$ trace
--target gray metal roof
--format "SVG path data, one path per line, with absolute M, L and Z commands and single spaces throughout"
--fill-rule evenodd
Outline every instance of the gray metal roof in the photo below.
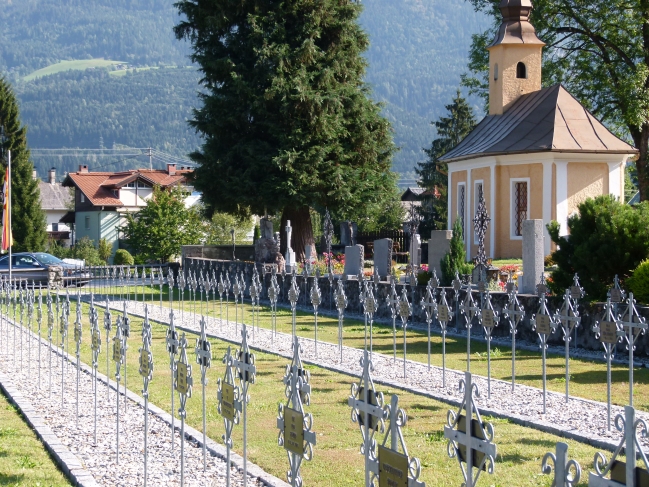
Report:
M 487 115 L 466 138 L 441 158 L 442 161 L 451 162 L 483 156 L 541 152 L 565 152 L 630 154 L 637 153 L 636 149 L 614 135 L 598 120 L 591 114 L 560 84 L 521 96 L 503 115 Z
M 64 187 L 59 183 L 52 184 L 39 180 L 39 186 L 41 197 L 41 207 L 44 209 L 50 209 L 65 210 L 73 203 L 73 199 L 67 187 Z

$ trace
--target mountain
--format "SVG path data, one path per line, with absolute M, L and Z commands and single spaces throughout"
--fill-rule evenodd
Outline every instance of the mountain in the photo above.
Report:
M 199 74 L 194 68 L 186 68 L 190 46 L 176 40 L 171 29 L 179 18 L 171 0 L 0 0 L 0 71 L 14 83 L 21 105 L 22 119 L 29 126 L 28 139 L 33 148 L 76 147 L 92 148 L 120 146 L 150 147 L 177 155 L 184 155 L 200 147 L 200 139 L 186 123 L 191 117 L 191 108 L 198 104 Z M 485 27 L 489 20 L 473 12 L 471 4 L 433 0 L 372 0 L 365 3 L 361 23 L 370 36 L 367 81 L 372 86 L 374 100 L 384 103 L 384 113 L 393 124 L 396 143 L 401 149 L 394 158 L 394 169 L 412 178 L 414 165 L 425 158 L 421 148 L 429 146 L 435 132 L 429 122 L 438 118 L 454 94 L 466 65 L 471 36 Z M 35 163 L 41 173 L 54 163 L 62 172 L 77 167 L 74 160 L 35 157 Z M 120 167 L 128 162 L 116 161 L 114 167 Z

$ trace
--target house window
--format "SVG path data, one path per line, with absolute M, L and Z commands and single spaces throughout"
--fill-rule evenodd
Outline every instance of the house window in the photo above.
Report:
M 517 65 L 516 70 L 516 77 L 520 79 L 524 79 L 527 78 L 527 72 L 525 64 L 523 62 L 519 62 Z
M 145 183 L 141 181 L 138 181 L 137 184 L 137 188 L 142 189 L 150 189 L 150 186 Z
M 465 203 L 466 199 L 465 188 L 465 183 L 458 184 L 457 216 L 459 218 L 463 236 L 464 239 L 466 237 L 465 220 Z
M 123 186 L 123 188 L 135 188 L 136 186 L 136 185 L 135 181 L 128 183 Z
M 480 202 L 480 200 L 483 196 L 483 181 L 475 181 L 474 186 L 473 216 L 477 215 L 478 211 L 478 207 Z M 475 230 L 475 226 L 472 224 L 474 232 L 473 231 L 474 237 L 474 244 L 478 245 L 479 243 L 478 233 Z
M 89 216 L 85 216 L 85 228 L 86 230 L 90 230 L 90 218 Z
M 50 231 L 54 232 L 58 232 L 59 230 L 59 228 L 58 223 L 53 223 L 51 224 L 52 230 Z
M 522 238 L 522 234 L 523 222 L 529 218 L 529 180 L 514 180 L 512 183 L 512 200 L 511 204 L 512 206 L 511 236 L 514 238 Z
M 80 196 L 80 201 L 81 203 L 85 203 L 85 197 L 84 193 L 81 193 Z

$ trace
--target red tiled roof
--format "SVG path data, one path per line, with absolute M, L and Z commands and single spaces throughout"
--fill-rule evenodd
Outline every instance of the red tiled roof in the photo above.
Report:
M 123 206 L 122 202 L 113 194 L 113 189 L 118 189 L 130 182 L 141 179 L 150 184 L 165 187 L 173 186 L 186 180 L 185 175 L 190 174 L 193 170 L 179 170 L 172 176 L 165 170 L 157 170 L 141 169 L 118 172 L 81 172 L 69 173 L 63 183 L 64 186 L 76 186 L 94 206 Z

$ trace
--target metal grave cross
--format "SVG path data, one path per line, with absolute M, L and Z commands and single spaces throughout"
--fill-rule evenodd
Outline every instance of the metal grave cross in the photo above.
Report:
M 546 359 L 547 341 L 549 337 L 556 329 L 558 325 L 558 319 L 556 315 L 551 315 L 548 310 L 547 305 L 547 295 L 544 289 L 539 294 L 539 308 L 537 313 L 533 315 L 530 321 L 533 330 L 538 334 L 540 341 L 540 347 L 542 351 L 542 371 L 543 393 L 543 414 L 546 414 L 546 400 L 547 396 L 546 383 Z M 544 285 L 544 277 L 541 283 L 536 287 L 538 289 Z
M 357 274 L 357 279 L 359 291 L 359 314 L 361 313 L 361 309 L 363 305 L 364 301 L 365 281 L 363 274 L 363 269 L 360 269 L 358 275 Z
M 509 321 L 510 327 L 510 333 L 512 337 L 512 393 L 515 389 L 515 382 L 516 340 L 517 328 L 525 316 L 525 312 L 524 308 L 520 303 L 518 297 L 518 291 L 512 280 L 512 285 L 508 294 L 508 301 L 503 311 L 503 316 Z
M 363 305 L 365 321 L 365 350 L 367 350 L 367 341 L 368 319 L 369 321 L 370 354 L 373 354 L 373 319 L 377 309 L 377 301 L 374 296 L 371 283 L 369 281 L 365 281 L 365 289 L 363 297 Z
M 41 338 L 43 317 L 42 304 L 42 290 L 38 296 L 37 320 L 38 332 L 38 344 L 39 342 L 38 351 L 38 386 L 40 390 L 41 383 L 40 378 L 41 380 Z
M 420 306 L 421 306 L 425 313 L 428 333 L 427 341 L 428 369 L 430 372 L 431 358 L 431 324 L 433 319 L 437 313 L 437 304 L 432 285 L 429 279 L 426 289 L 425 296 L 421 300 Z
M 255 355 L 251 353 L 247 341 L 248 335 L 245 323 L 242 327 L 242 340 L 241 347 L 237 353 L 233 365 L 238 372 L 241 393 L 240 398 L 242 404 L 243 428 L 243 469 L 244 487 L 247 485 L 247 405 L 251 399 L 248 393 L 250 385 L 255 383 L 256 376 Z
M 231 348 L 229 345 L 223 360 L 226 367 L 223 379 L 219 378 L 217 384 L 218 413 L 223 417 L 225 432 L 222 438 L 226 447 L 226 465 L 230 466 L 230 452 L 233 445 L 232 436 L 232 432 L 234 425 L 239 424 L 242 409 L 241 392 L 240 388 L 235 383 L 234 373 L 235 369 L 234 361 L 235 359 L 231 352 Z M 226 486 L 230 487 L 230 467 L 226 468 Z
M 97 443 L 96 437 L 97 435 L 97 400 L 98 378 L 99 355 L 101 351 L 101 333 L 99 325 L 99 319 L 97 310 L 94 304 L 94 294 L 91 293 L 90 309 L 89 314 L 91 341 L 92 361 L 92 365 L 94 376 L 94 443 L 95 447 Z
M 179 342 L 178 333 L 175 328 L 173 308 L 170 312 L 170 317 L 169 326 L 166 333 L 166 348 L 169 355 L 169 360 L 171 387 L 170 386 L 171 400 L 171 416 L 172 420 L 171 425 L 172 451 L 173 451 L 175 432 L 175 426 L 174 395 L 174 379 L 176 367 L 176 357 L 178 353 Z
M 292 275 L 290 288 L 288 294 L 289 301 L 291 305 L 292 315 L 292 332 L 293 336 L 296 336 L 296 308 L 299 297 L 299 287 L 297 286 L 296 273 L 295 267 L 294 265 Z
M 568 446 L 565 442 L 557 442 L 556 447 L 556 454 L 551 452 L 546 453 L 542 461 L 542 473 L 550 475 L 554 470 L 553 482 L 550 487 L 575 487 L 581 478 L 581 468 L 578 462 L 573 459 L 569 461 L 567 456 Z
M 322 301 L 321 292 L 319 286 L 317 277 L 313 279 L 313 284 L 311 288 L 310 295 L 310 300 L 314 310 L 314 324 L 315 342 L 314 340 L 315 354 L 316 358 L 318 358 L 318 308 Z
M 629 293 L 629 297 L 627 300 L 627 306 L 624 312 L 622 313 L 618 322 L 618 326 L 621 327 L 618 331 L 618 336 L 622 337 L 627 344 L 627 349 L 629 352 L 629 405 L 633 407 L 633 388 L 634 374 L 633 369 L 635 344 L 639 336 L 644 335 L 647 328 L 647 324 L 645 319 L 639 315 L 635 305 L 635 300 L 632 293 Z
M 569 382 L 570 378 L 569 371 L 569 346 L 573 329 L 579 326 L 581 318 L 577 310 L 576 301 L 572 296 L 580 296 L 579 292 L 572 289 L 579 286 L 574 285 L 565 290 L 563 304 L 557 313 L 557 317 L 561 326 L 565 348 L 565 398 L 567 403 L 569 400 Z M 578 282 L 577 277 L 575 274 L 575 282 Z
M 464 395 L 462 402 L 457 413 L 452 410 L 448 410 L 447 423 L 444 427 L 444 435 L 448 440 L 448 450 L 450 458 L 457 458 L 465 482 L 464 487 L 474 487 L 477 482 L 482 471 L 493 474 L 495 469 L 495 460 L 497 453 L 497 445 L 493 442 L 495 433 L 493 425 L 483 420 L 473 398 L 480 398 L 479 388 L 472 381 L 472 374 L 465 371 L 465 378 L 460 380 L 459 389 Z M 472 471 L 476 469 L 475 477 Z M 472 418 L 475 412 L 476 419 Z M 464 408 L 465 414 L 461 414 Z
M 623 436 L 609 463 L 603 453 L 596 452 L 594 464 L 596 472 L 589 472 L 588 487 L 644 487 L 649 485 L 649 464 L 638 435 L 638 428 L 642 436 L 646 438 L 649 430 L 648 426 L 644 419 L 636 417 L 636 410 L 628 405 L 624 407 L 624 415 L 618 414 L 615 419 L 616 428 Z M 624 447 L 627 462 L 617 461 L 617 457 Z M 637 455 L 641 457 L 644 467 L 635 465 Z M 605 478 L 609 473 L 610 479 Z
M 608 293 L 607 293 L 610 298 L 612 303 L 616 304 L 623 303 L 626 297 L 626 293 L 620 286 L 618 275 L 616 274 L 614 278 L 614 282 L 613 287 L 609 289 Z
M 583 298 L 585 294 L 584 288 L 580 285 L 577 272 L 574 274 L 573 281 L 573 285 L 569 287 L 570 295 L 574 307 L 577 308 L 579 300 Z
M 142 337 L 142 345 L 139 350 L 139 373 L 143 381 L 143 388 L 142 392 L 144 401 L 144 486 L 146 487 L 148 475 L 148 401 L 149 395 L 148 390 L 150 381 L 152 380 L 154 367 L 153 356 L 151 350 L 152 333 L 151 326 L 148 315 L 148 307 L 145 306 L 144 320 L 142 326 L 141 339 Z
M 451 311 L 446 298 L 446 291 L 442 290 L 440 293 L 440 301 L 435 311 L 436 315 L 435 316 L 441 328 L 442 334 L 442 354 L 443 376 L 442 374 L 443 382 L 443 387 L 445 387 L 445 352 L 446 336 L 448 324 L 453 317 L 454 313 Z
M 419 480 L 421 469 L 420 459 L 409 456 L 402 431 L 407 422 L 407 413 L 399 407 L 397 395 L 392 395 L 390 404 L 384 406 L 384 415 L 389 421 L 389 425 L 385 434 L 382 444 L 378 446 L 378 469 L 379 487 L 397 486 L 402 487 L 425 487 L 425 483 Z
M 123 347 L 124 355 L 124 362 L 126 365 L 126 355 L 128 348 L 128 339 L 130 336 L 130 319 L 126 310 L 127 304 L 124 300 L 122 315 L 118 317 L 116 325 L 117 327 L 121 328 L 122 343 Z M 124 399 L 125 411 L 127 406 L 127 368 L 125 365 L 124 376 Z
M 193 379 L 192 374 L 192 367 L 189 363 L 186 351 L 188 344 L 184 331 L 180 337 L 179 344 L 180 355 L 178 361 L 176 362 L 174 388 L 178 392 L 180 405 L 178 412 L 181 422 L 181 475 L 180 486 L 184 487 L 184 447 L 185 441 L 184 430 L 186 414 L 186 403 L 188 398 L 191 398 L 192 394 Z
M 274 343 L 274 338 L 277 332 L 276 322 L 277 312 L 277 303 L 279 296 L 280 289 L 277 281 L 277 277 L 274 266 L 272 272 L 270 285 L 268 288 L 268 296 L 271 306 L 271 324 L 272 330 L 271 338 Z
M 372 362 L 367 350 L 364 350 L 360 363 L 363 373 L 358 383 L 353 383 L 351 387 L 351 394 L 348 399 L 348 404 L 352 409 L 352 422 L 358 423 L 363 441 L 360 448 L 360 453 L 364 455 L 365 465 L 365 486 L 375 486 L 374 481 L 378 480 L 379 472 L 377 453 L 377 443 L 374 437 L 375 433 L 383 434 L 385 430 L 386 411 L 384 409 L 384 398 L 383 393 L 377 393 L 371 375 L 374 369 Z
M 110 307 L 110 299 L 106 296 L 106 308 L 104 314 L 104 329 L 106 333 L 106 363 L 107 370 L 106 377 L 110 377 L 109 368 L 109 359 L 110 359 L 108 351 L 109 349 L 109 335 L 112 329 L 112 319 Z M 107 400 L 109 397 L 109 381 L 107 381 Z
M 60 334 L 61 360 L 61 408 L 63 411 L 64 403 L 64 379 L 65 375 L 64 373 L 66 349 L 65 345 L 69 327 L 68 318 L 69 314 L 66 312 L 66 308 L 64 303 L 62 315 L 60 317 L 60 326 L 59 330 Z M 22 355 L 22 346 L 21 348 L 21 357 Z M 22 325 L 21 328 L 22 331 Z
M 257 310 L 257 323 L 259 323 L 259 302 L 260 298 L 261 290 L 259 283 L 258 272 L 256 267 L 253 267 L 253 275 L 251 280 L 251 284 L 249 288 L 249 292 L 251 300 L 252 316 L 252 321 L 253 337 L 254 339 L 255 327 L 255 310 Z
M 120 374 L 122 364 L 124 364 L 124 355 L 122 331 L 121 326 L 116 326 L 116 334 L 113 338 L 112 358 L 115 363 L 116 396 L 116 463 L 119 464 L 119 419 L 120 415 L 119 406 L 119 391 L 121 375 Z
M 202 397 L 203 442 L 203 463 L 204 471 L 206 471 L 206 393 L 205 389 L 208 381 L 207 378 L 207 371 L 211 366 L 212 355 L 210 342 L 207 339 L 205 328 L 206 328 L 206 320 L 204 314 L 200 320 L 200 336 L 196 340 L 195 352 L 196 358 L 196 363 L 199 365 L 201 373 Z
M 476 265 L 486 266 L 487 262 L 484 240 L 487 230 L 489 224 L 491 219 L 488 215 L 483 191 L 480 190 L 477 210 L 473 220 L 475 232 L 478 242 L 478 250 L 474 261 Z
M 336 305 L 338 312 L 338 343 L 340 355 L 341 364 L 343 359 L 343 331 L 344 313 L 348 303 L 345 293 L 343 280 L 339 279 L 337 284 L 337 288 L 335 297 Z
M 471 287 L 467 287 L 465 298 L 461 305 L 459 305 L 459 310 L 464 317 L 467 330 L 467 372 L 470 372 L 471 336 L 472 321 L 481 311 L 480 306 L 476 304 L 473 298 Z
M 399 301 L 399 315 L 401 319 L 402 323 L 403 333 L 403 349 L 404 353 L 403 362 L 403 368 L 404 380 L 406 377 L 406 366 L 407 344 L 406 340 L 407 324 L 408 319 L 412 313 L 412 307 L 409 303 L 405 286 L 402 289 L 401 297 Z
M 605 356 L 607 363 L 607 427 L 610 432 L 611 429 L 611 363 L 615 350 L 615 344 L 622 341 L 623 337 L 618 335 L 619 328 L 618 325 L 619 317 L 614 313 L 615 304 L 611 302 L 611 298 L 609 297 L 604 307 L 604 315 L 602 321 L 596 321 L 591 330 L 596 333 L 596 337 L 602 344 L 605 351 Z
M 326 209 L 324 222 L 323 225 L 323 229 L 325 240 L 325 244 L 327 255 L 326 257 L 327 261 L 327 272 L 332 276 L 333 272 L 332 259 L 332 253 L 331 249 L 334 230 L 333 224 L 328 209 Z
M 487 343 L 487 363 L 488 397 L 490 400 L 491 394 L 491 376 L 490 355 L 491 351 L 490 347 L 493 328 L 497 326 L 499 321 L 499 313 L 494 310 L 490 293 L 488 290 L 484 293 L 486 297 L 483 300 L 483 305 L 480 313 L 478 317 L 479 324 L 482 325 Z
M 278 441 L 279 446 L 283 446 L 287 453 L 290 468 L 287 472 L 287 479 L 292 487 L 299 487 L 303 486 L 300 469 L 303 460 L 310 461 L 313 456 L 313 447 L 316 443 L 316 434 L 312 431 L 313 417 L 311 413 L 305 413 L 304 406 L 310 405 L 310 398 L 311 388 L 309 383 L 310 375 L 308 371 L 303 369 L 300 353 L 301 349 L 298 337 L 293 336 L 293 357 L 291 365 L 287 366 L 286 373 L 283 379 L 287 401 L 286 405 L 280 403 L 277 424 L 279 430 Z
M 396 285 L 395 280 L 393 276 L 391 276 L 390 283 L 390 290 L 386 301 L 389 307 L 391 314 L 393 329 L 393 363 L 396 362 L 396 319 L 399 314 L 399 304 L 400 298 L 396 290 Z
M 78 428 L 79 408 L 79 393 L 80 371 L 80 361 L 82 334 L 82 319 L 80 295 L 77 291 L 76 312 L 76 318 L 74 324 L 74 330 L 75 352 L 77 364 L 76 365 L 77 372 L 76 395 L 76 416 L 77 426 Z
M 49 395 L 51 398 L 52 372 L 52 355 L 53 349 L 52 345 L 53 337 L 53 331 L 55 322 L 53 310 L 53 305 L 50 293 L 48 288 L 47 303 L 47 316 L 48 320 L 47 324 L 48 328 L 48 337 L 50 353 L 49 354 Z

